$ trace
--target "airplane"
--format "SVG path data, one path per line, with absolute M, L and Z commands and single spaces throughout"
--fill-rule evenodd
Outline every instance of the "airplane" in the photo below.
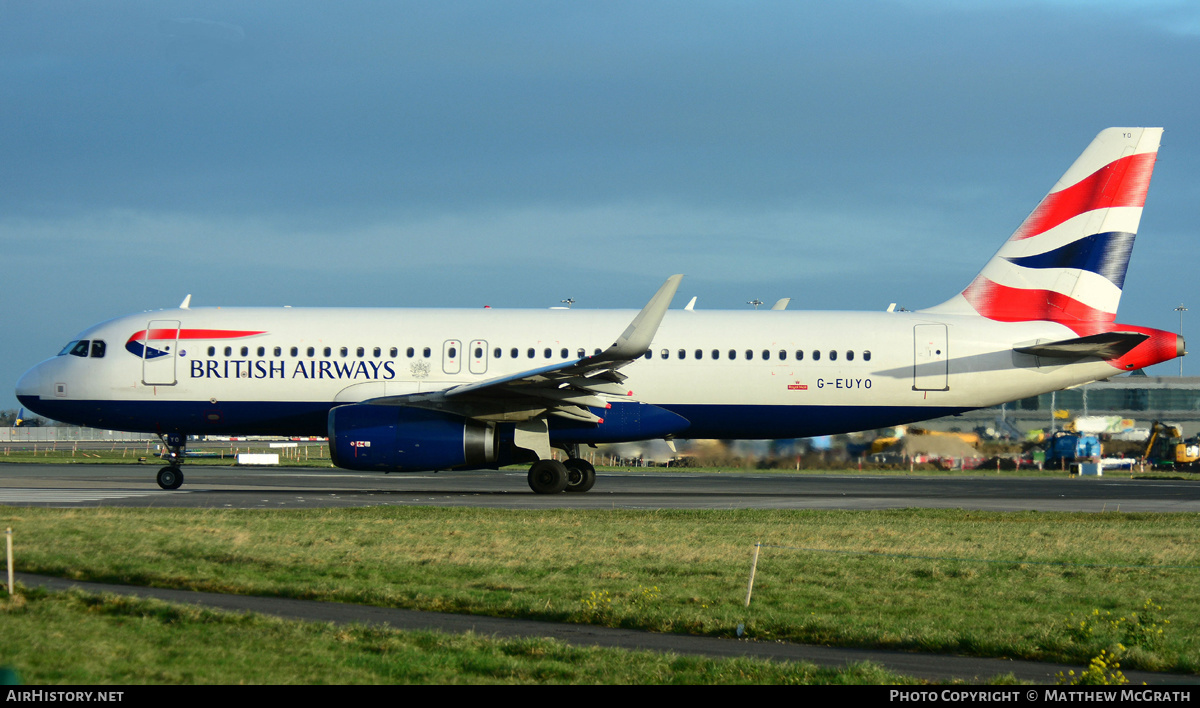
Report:
M 341 469 L 392 472 L 488 468 L 529 463 L 529 488 L 540 494 L 589 491 L 596 471 L 580 454 L 580 446 L 654 439 L 761 439 L 809 437 L 871 429 L 950 415 L 1103 379 L 1182 356 L 1186 345 L 1176 333 L 1115 323 L 1127 266 L 1160 143 L 1162 128 L 1108 128 L 1096 137 L 970 284 L 945 302 L 922 310 L 875 312 L 772 310 L 711 311 L 669 308 L 683 276 L 671 275 L 639 312 L 573 309 L 191 308 L 190 296 L 177 308 L 124 316 L 90 327 L 18 380 L 16 394 L 25 408 L 47 418 L 90 427 L 156 433 L 165 441 L 167 463 L 156 475 L 162 489 L 179 489 L 187 435 L 327 436 L 332 460 Z M 555 460 L 551 449 L 563 450 L 566 461 Z

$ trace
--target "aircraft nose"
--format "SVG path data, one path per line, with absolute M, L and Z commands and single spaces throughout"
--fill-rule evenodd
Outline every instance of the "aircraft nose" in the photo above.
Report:
M 40 396 L 41 372 L 41 366 L 35 366 L 26 372 L 18 381 L 16 385 L 16 394 L 18 398 L 27 397 L 31 396 L 36 397 Z

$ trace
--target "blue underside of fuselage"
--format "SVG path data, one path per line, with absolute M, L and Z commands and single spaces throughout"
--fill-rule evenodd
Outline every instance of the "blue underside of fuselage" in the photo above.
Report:
M 66 423 L 113 430 L 194 435 L 243 435 L 326 436 L 329 410 L 336 404 L 328 402 L 221 402 L 218 406 L 208 402 L 129 401 L 75 401 L 19 396 L 22 405 L 42 416 Z M 690 426 L 673 434 L 675 438 L 766 439 L 788 439 L 860 431 L 957 414 L 971 409 L 958 407 L 904 406 L 853 406 L 665 404 L 658 406 L 687 420 Z M 602 425 L 561 424 L 551 417 L 551 442 L 555 444 L 621 442 L 658 436 L 645 435 L 633 437 L 615 427 L 610 435 Z

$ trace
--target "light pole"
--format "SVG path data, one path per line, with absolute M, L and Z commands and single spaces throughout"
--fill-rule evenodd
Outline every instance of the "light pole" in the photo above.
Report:
M 1187 309 L 1182 303 L 1177 307 L 1173 309 L 1179 313 L 1180 320 L 1179 329 L 1179 335 L 1181 339 L 1183 335 L 1183 313 L 1187 311 Z M 1183 358 L 1179 356 L 1180 376 L 1181 378 L 1183 375 Z

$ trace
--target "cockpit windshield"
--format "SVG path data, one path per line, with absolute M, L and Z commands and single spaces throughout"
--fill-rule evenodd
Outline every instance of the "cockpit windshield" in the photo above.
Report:
M 69 355 L 87 358 L 92 343 L 88 340 L 76 340 L 68 343 L 59 353 L 58 356 Z M 103 343 L 100 348 L 103 349 Z

